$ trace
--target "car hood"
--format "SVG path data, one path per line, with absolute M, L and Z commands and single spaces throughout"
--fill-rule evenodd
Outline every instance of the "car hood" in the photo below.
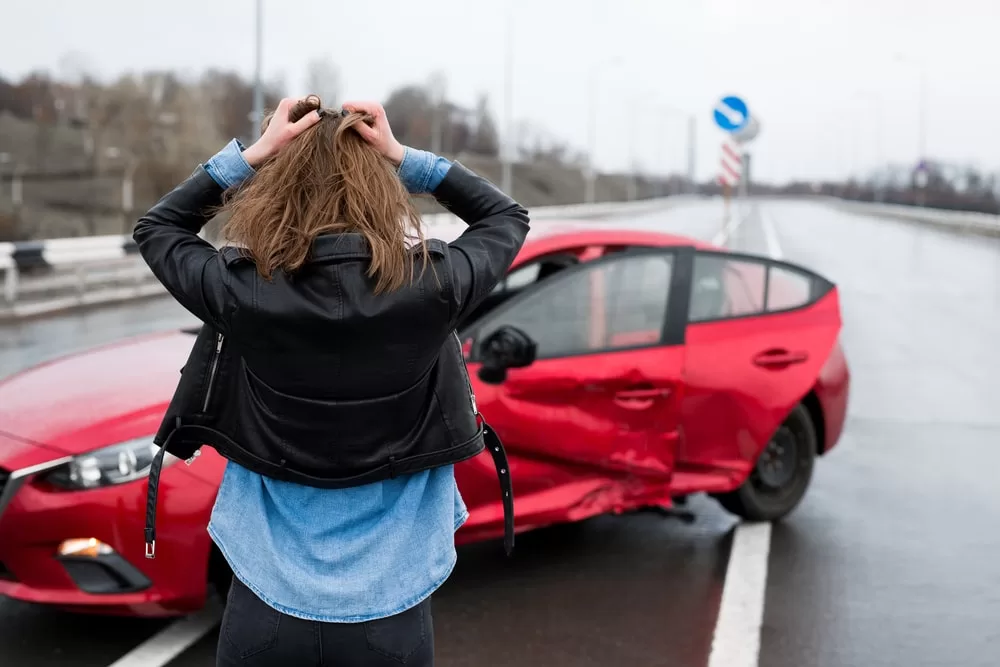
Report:
M 194 336 L 178 331 L 137 338 L 63 357 L 26 370 L 0 381 L 0 433 L 3 437 L 0 460 L 14 459 L 23 447 L 44 448 L 60 454 L 77 454 L 102 446 L 154 433 L 180 378 L 179 372 L 192 348 Z

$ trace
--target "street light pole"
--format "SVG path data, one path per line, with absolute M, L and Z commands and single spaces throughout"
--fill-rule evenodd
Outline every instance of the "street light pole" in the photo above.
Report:
M 444 97 L 445 81 L 443 73 L 438 72 L 434 72 L 430 78 L 428 87 L 430 96 L 431 114 L 431 152 L 438 155 L 442 154 L 443 148 L 444 119 L 442 117 Z
M 596 199 L 596 181 L 597 177 L 596 160 L 597 145 L 600 77 L 605 68 L 616 67 L 623 61 L 619 57 L 603 62 L 593 63 L 590 72 L 588 98 L 588 151 L 587 168 L 585 174 L 585 201 L 592 204 Z
M 883 149 L 883 111 L 882 113 L 883 101 L 881 95 L 875 92 L 869 91 L 858 91 L 855 96 L 856 98 L 868 101 L 871 105 L 875 116 L 875 140 L 874 144 L 875 152 L 876 169 L 886 168 Z
M 926 61 L 922 59 L 918 60 L 896 53 L 895 60 L 901 63 L 907 64 L 918 69 L 919 80 L 918 85 L 918 151 L 917 160 L 922 161 L 926 159 L 927 142 L 928 88 L 928 77 Z
M 690 114 L 688 121 L 688 162 L 687 167 L 689 184 L 693 193 L 696 189 L 696 115 Z
M 928 89 L 928 80 L 927 63 L 925 58 L 916 60 L 897 53 L 895 61 L 909 64 L 918 68 L 919 79 L 918 104 L 918 168 L 923 170 L 916 172 L 926 179 L 927 141 Z M 926 180 L 916 182 L 916 205 L 925 206 L 925 190 Z
M 597 88 L 598 68 L 595 67 L 591 69 L 589 80 L 588 121 L 587 133 L 588 139 L 588 154 L 585 178 L 585 203 L 593 203 L 596 198 L 596 158 Z
M 920 80 L 919 84 L 920 88 L 919 117 L 919 159 L 924 161 L 927 157 L 926 147 L 927 137 L 927 71 L 926 63 L 920 62 Z
M 665 105 L 660 108 L 667 114 L 672 114 L 680 117 L 686 120 L 687 126 L 687 175 L 693 190 L 696 177 L 696 116 L 688 111 L 674 107 Z
M 263 8 L 263 0 L 256 0 L 255 53 L 255 73 L 253 95 L 253 105 L 251 139 L 259 138 L 263 116 L 262 62 Z
M 632 201 L 637 198 L 638 174 L 640 167 L 637 154 L 637 141 L 638 129 L 640 125 L 641 116 L 638 112 L 640 103 L 640 99 L 637 95 L 632 101 L 631 108 L 636 111 L 630 120 L 629 136 L 628 141 L 628 158 L 629 162 L 627 172 L 626 195 L 627 201 Z
M 505 46 L 504 91 L 504 140 L 501 147 L 502 169 L 502 191 L 512 196 L 513 180 L 512 168 L 513 150 L 512 144 L 513 136 L 512 102 L 513 90 L 513 42 L 512 38 L 513 28 L 514 0 L 508 0 L 507 7 Z

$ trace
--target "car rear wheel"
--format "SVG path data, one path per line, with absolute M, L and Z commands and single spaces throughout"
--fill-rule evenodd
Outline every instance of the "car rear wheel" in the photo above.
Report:
M 723 507 L 733 513 L 750 521 L 771 521 L 779 519 L 791 512 L 802 499 L 810 483 L 817 446 L 816 430 L 805 405 L 799 404 L 792 411 L 775 433 L 745 482 L 736 491 L 716 496 Z

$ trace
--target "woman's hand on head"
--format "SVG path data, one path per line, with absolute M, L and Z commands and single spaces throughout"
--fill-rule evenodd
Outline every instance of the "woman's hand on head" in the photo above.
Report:
M 280 102 L 266 129 L 258 140 L 243 152 L 243 156 L 251 167 L 256 168 L 274 156 L 295 138 L 318 122 L 321 117 L 317 111 L 309 112 L 297 121 L 293 123 L 289 118 L 289 114 L 293 107 L 302 100 L 296 98 L 284 98 Z
M 343 108 L 350 112 L 363 113 L 372 117 L 373 121 L 371 125 L 364 122 L 356 124 L 354 128 L 359 134 L 393 164 L 398 167 L 402 162 L 405 152 L 403 147 L 395 138 L 390 127 L 384 108 L 377 102 L 368 102 L 362 101 L 344 103 Z

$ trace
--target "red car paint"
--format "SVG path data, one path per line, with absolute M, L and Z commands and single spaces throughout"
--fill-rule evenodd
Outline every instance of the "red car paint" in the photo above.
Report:
M 587 325 L 587 343 L 620 348 L 538 360 L 525 368 L 511 369 L 504 384 L 485 384 L 476 376 L 480 365 L 471 357 L 468 365 L 480 409 L 507 445 L 515 488 L 518 531 L 652 506 L 669 507 L 676 496 L 697 492 L 727 492 L 742 484 L 769 438 L 791 409 L 804 398 L 817 408 L 822 451 L 833 448 L 842 430 L 847 405 L 848 371 L 838 340 L 841 316 L 835 287 L 809 306 L 768 314 L 682 324 L 683 344 L 658 346 L 659 330 L 648 328 L 612 333 L 614 319 L 606 316 L 608 283 L 595 270 L 587 283 L 594 315 Z M 211 543 L 205 530 L 225 461 L 206 449 L 193 465 L 174 464 L 165 469 L 161 479 L 158 559 L 143 558 L 144 480 L 88 491 L 60 491 L 37 476 L 29 478 L 0 516 L 0 561 L 14 577 L 0 580 L 0 595 L 62 607 L 104 613 L 159 616 L 187 613 L 204 605 Z M 50 362 L 0 381 L 0 469 L 18 470 L 154 433 L 194 339 L 188 333 L 172 332 L 129 340 Z M 556 233 L 532 235 L 511 271 L 562 254 L 584 264 L 632 247 L 725 252 L 705 244 L 660 233 L 601 229 L 584 222 Z M 54 556 L 63 539 L 91 537 L 104 541 L 153 582 L 143 591 L 120 594 L 82 593 Z M 455 471 L 471 517 L 455 538 L 460 543 L 499 537 L 503 533 L 502 511 L 493 461 L 485 454 L 458 465 Z M 794 285 L 775 284 L 776 302 L 793 298 Z M 471 356 L 475 340 L 463 332 L 464 349 Z M 741 308 L 733 296 L 726 307 Z

